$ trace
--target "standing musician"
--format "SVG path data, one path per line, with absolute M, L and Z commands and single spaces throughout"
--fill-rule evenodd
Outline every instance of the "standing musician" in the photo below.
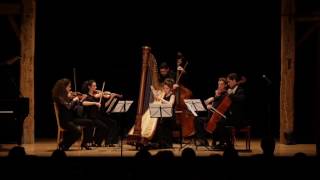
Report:
M 80 125 L 86 127 L 86 129 L 92 126 L 92 122 L 88 119 L 82 118 L 76 118 L 74 109 L 79 105 L 80 101 L 79 96 L 72 96 L 71 85 L 71 81 L 68 79 L 59 79 L 55 84 L 52 90 L 52 95 L 54 103 L 56 103 L 59 113 L 59 118 L 61 127 L 66 130 L 63 137 L 62 141 L 58 145 L 60 150 L 68 150 L 75 141 L 80 138 L 81 134 L 81 130 Z M 88 136 L 86 133 L 88 131 L 84 131 L 84 138 L 81 144 L 81 148 L 89 149 L 86 143 L 89 141 Z
M 156 95 L 154 96 L 155 100 L 164 104 L 171 104 L 172 106 L 172 117 L 161 118 L 157 126 L 156 135 L 155 137 L 159 144 L 159 148 L 172 148 L 173 144 L 172 135 L 172 129 L 175 122 L 174 114 L 175 104 L 175 96 L 173 92 L 173 88 L 174 80 L 169 78 L 168 78 L 164 80 L 163 85 L 163 89 L 164 95 L 163 97 Z
M 159 71 L 159 81 L 162 85 L 164 82 L 164 80 L 168 78 L 173 79 L 175 80 L 177 76 L 177 73 L 172 70 L 171 69 L 167 63 L 168 62 L 164 62 L 160 64 Z M 183 73 L 185 72 L 184 69 L 180 64 L 182 64 L 182 54 L 178 52 L 178 58 L 177 63 L 178 65 L 177 70 L 179 73 Z M 173 89 L 175 89 L 180 86 L 179 85 L 175 83 L 173 86 Z
M 84 111 L 85 117 L 92 120 L 93 121 L 95 126 L 96 126 L 96 130 L 91 133 L 95 135 L 94 136 L 95 145 L 100 147 L 104 139 L 105 141 L 105 145 L 110 146 L 114 146 L 109 142 L 111 142 L 110 138 L 111 140 L 110 132 L 114 131 L 114 129 L 110 122 L 104 117 L 101 108 L 103 103 L 99 102 L 99 98 L 103 98 L 101 97 L 103 96 L 109 99 L 110 95 L 105 95 L 101 92 L 97 92 L 97 85 L 95 81 L 93 80 L 88 80 L 83 83 L 82 89 L 83 93 L 87 94 L 87 96 L 82 103 L 84 107 Z

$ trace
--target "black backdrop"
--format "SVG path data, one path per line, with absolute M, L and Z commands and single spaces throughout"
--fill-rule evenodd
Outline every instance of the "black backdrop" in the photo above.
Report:
M 51 90 L 56 80 L 65 77 L 73 79 L 73 68 L 76 68 L 77 84 L 78 89 L 84 80 L 95 79 L 101 87 L 102 82 L 106 80 L 106 89 L 123 94 L 126 99 L 137 100 L 140 79 L 141 63 L 141 46 L 149 44 L 158 62 L 167 61 L 174 69 L 177 50 L 181 51 L 189 62 L 188 72 L 184 81 L 186 86 L 193 91 L 194 97 L 204 99 L 210 96 L 216 87 L 216 81 L 218 77 L 226 75 L 231 72 L 236 72 L 244 75 L 247 79 L 245 86 L 248 97 L 249 118 L 254 126 L 254 135 L 260 137 L 267 131 L 266 103 L 271 103 L 271 110 L 270 119 L 272 132 L 277 136 L 279 129 L 280 42 L 280 4 L 277 0 L 255 2 L 221 2 L 189 4 L 185 2 L 172 4 L 166 3 L 147 3 L 103 4 L 99 1 L 91 2 L 38 1 L 36 31 L 35 101 L 36 105 L 36 138 L 52 138 L 56 136 L 56 125 L 51 98 Z M 311 120 L 306 121 L 302 118 L 305 123 L 297 117 L 296 121 L 306 125 L 300 133 L 302 142 L 312 140 Z M 134 123 L 136 103 L 134 105 L 123 124 L 128 128 Z M 273 82 L 270 87 L 266 87 L 266 83 L 261 75 L 266 74 Z M 298 72 L 306 72 L 306 67 L 297 66 Z M 3 58 L 7 54 L 19 52 L 19 48 L 14 51 L 5 51 Z M 13 38 L 5 37 L 12 43 Z M 297 84 L 305 82 L 298 79 Z M 311 110 L 305 108 L 306 113 Z M 5 32 L 10 34 L 10 29 Z M 314 76 L 310 72 L 309 77 Z

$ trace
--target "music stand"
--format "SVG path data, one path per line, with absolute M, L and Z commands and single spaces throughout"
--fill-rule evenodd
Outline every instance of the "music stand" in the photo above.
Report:
M 159 118 L 168 117 L 172 117 L 172 105 L 170 104 L 157 104 L 151 103 L 149 104 L 150 116 L 152 118 Z
M 172 105 L 170 104 L 162 104 L 154 103 L 150 103 L 149 106 L 150 117 L 153 118 L 160 118 L 160 123 L 162 120 L 162 118 L 168 118 L 172 117 Z
M 200 99 L 185 99 L 184 101 L 188 108 L 192 113 L 193 115 L 197 117 L 198 116 L 197 112 L 199 112 L 206 111 L 206 110 L 203 105 Z
M 195 117 L 199 117 L 198 116 L 197 112 L 199 112 L 207 111 L 204 107 L 200 99 L 185 99 L 184 101 L 186 105 L 190 112 L 192 112 L 192 113 Z M 195 139 L 194 143 L 196 147 L 197 150 L 197 146 L 196 141 Z M 208 147 L 205 148 L 209 149 Z
M 111 113 L 123 113 L 125 114 L 129 109 L 133 103 L 133 101 L 131 100 L 120 100 L 113 109 Z M 123 129 L 122 124 L 120 121 L 120 125 L 121 133 L 120 140 L 121 156 L 122 158 L 123 146 L 123 142 L 122 144 L 123 138 Z M 116 99 L 114 102 L 112 101 L 109 107 L 106 112 L 109 113 L 110 113 L 110 112 L 116 101 Z M 124 119 L 126 119 L 125 117 Z

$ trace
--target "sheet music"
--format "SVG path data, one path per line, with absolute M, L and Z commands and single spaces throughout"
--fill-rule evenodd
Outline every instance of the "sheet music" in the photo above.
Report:
M 149 106 L 150 113 L 151 117 L 172 117 L 172 105 L 170 104 L 162 104 L 150 103 Z
M 185 99 L 184 101 L 191 113 L 192 111 L 193 115 L 197 117 L 198 116 L 197 112 L 206 111 L 206 110 L 202 103 L 200 99 Z
M 196 112 L 195 111 L 194 107 L 189 104 L 190 103 L 186 103 L 187 108 L 191 111 L 189 112 L 193 112 L 192 113 L 196 118 L 198 116 Z
M 113 98 L 110 104 L 109 105 L 107 110 L 105 111 L 108 113 L 110 113 L 111 110 L 114 106 L 117 100 L 117 98 Z
M 194 106 L 194 110 L 197 111 L 206 111 L 206 110 L 202 103 L 200 99 L 186 99 L 184 100 L 186 104 L 190 104 L 193 108 Z
M 127 112 L 128 110 L 131 106 L 133 102 L 134 101 L 127 100 L 129 101 L 118 101 L 118 103 L 115 108 L 114 108 L 112 112 Z

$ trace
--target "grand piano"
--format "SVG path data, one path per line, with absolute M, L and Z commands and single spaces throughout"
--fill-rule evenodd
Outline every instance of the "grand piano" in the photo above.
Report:
M 24 118 L 25 119 L 29 113 L 29 98 L 23 97 L 17 97 L 19 98 L 9 99 L 0 99 L 0 144 L 9 143 L 15 143 L 19 145 L 21 145 L 22 141 L 23 129 Z
M 18 85 L 20 73 L 19 69 L 20 63 L 19 65 L 20 56 L 16 56 L 8 59 L 4 58 L 0 58 L 0 80 L 1 84 L 0 93 L 0 144 L 9 143 L 16 143 L 20 145 L 22 141 L 23 127 L 24 120 L 29 113 L 29 98 L 24 97 L 20 91 L 19 84 Z

